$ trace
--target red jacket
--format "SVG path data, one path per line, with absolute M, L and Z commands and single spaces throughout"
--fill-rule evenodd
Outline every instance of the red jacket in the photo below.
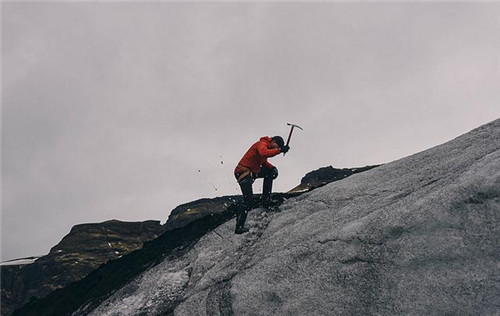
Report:
M 269 148 L 272 140 L 272 138 L 268 137 L 261 137 L 260 140 L 251 146 L 240 161 L 238 165 L 235 170 L 235 174 L 242 171 L 240 165 L 249 169 L 254 173 L 260 173 L 262 165 L 268 168 L 273 168 L 273 165 L 267 161 L 267 158 L 273 157 L 277 155 L 281 152 L 280 148 L 272 149 Z

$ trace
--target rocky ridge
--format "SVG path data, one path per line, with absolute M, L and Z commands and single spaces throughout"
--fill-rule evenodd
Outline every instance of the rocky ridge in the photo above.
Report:
M 357 168 L 345 168 L 339 169 L 331 166 L 323 167 L 311 172 L 307 173 L 302 179 L 300 184 L 296 187 L 289 191 L 290 193 L 294 192 L 298 192 L 309 191 L 320 187 L 332 182 L 344 179 L 352 175 L 359 173 L 364 172 L 379 166 L 380 165 L 373 165 Z
M 158 221 L 132 222 L 123 222 L 115 220 L 95 224 L 83 224 L 74 226 L 69 233 L 57 245 L 53 247 L 47 255 L 39 258 L 31 264 L 23 265 L 9 265 L 0 267 L 2 275 L 1 291 L 2 297 L 2 315 L 8 315 L 12 310 L 20 307 L 31 299 L 44 297 L 51 292 L 79 280 L 106 262 L 116 259 L 133 251 L 141 248 L 144 242 L 156 238 L 166 230 Z

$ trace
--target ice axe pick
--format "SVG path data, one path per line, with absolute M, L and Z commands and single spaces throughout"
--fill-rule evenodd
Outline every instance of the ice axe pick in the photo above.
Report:
M 287 123 L 288 126 L 291 126 L 290 132 L 288 136 L 287 143 L 286 141 L 286 146 L 288 146 L 290 142 L 293 131 L 296 126 L 298 128 L 302 130 L 304 129 L 299 126 L 295 124 Z M 284 155 L 286 154 L 285 152 Z

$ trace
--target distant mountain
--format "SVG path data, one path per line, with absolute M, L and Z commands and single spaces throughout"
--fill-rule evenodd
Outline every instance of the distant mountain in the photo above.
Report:
M 497 315 L 500 307 L 500 255 L 500 128 L 499 119 L 444 144 L 414 155 L 327 184 L 302 194 L 283 196 L 283 204 L 276 210 L 257 208 L 249 212 L 250 233 L 234 235 L 234 216 L 237 206 L 233 204 L 166 232 L 158 238 L 145 243 L 143 248 L 101 266 L 81 280 L 25 305 L 15 315 L 302 315 Z
M 14 261 L 8 262 L 0 267 L 2 275 L 1 290 L 2 315 L 8 315 L 13 309 L 18 308 L 31 299 L 44 297 L 51 292 L 79 280 L 102 264 L 141 248 L 144 242 L 156 238 L 166 230 L 158 221 L 134 222 L 124 222 L 113 220 L 96 224 L 85 224 L 74 226 L 69 233 L 54 247 L 50 251 L 48 255 L 37 258 L 31 258 L 32 264 L 26 264 L 28 260 Z

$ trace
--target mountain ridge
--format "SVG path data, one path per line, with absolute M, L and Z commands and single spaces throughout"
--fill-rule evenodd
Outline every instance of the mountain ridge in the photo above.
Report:
M 80 224 L 74 226 L 67 235 L 44 256 L 37 257 L 31 264 L 15 265 L 8 265 L 0 267 L 2 274 L 1 292 L 2 296 L 2 315 L 8 315 L 12 310 L 20 307 L 33 298 L 41 298 L 55 290 L 63 287 L 68 284 L 79 280 L 102 264 L 138 249 L 142 247 L 143 242 L 154 238 L 162 234 L 165 229 L 158 221 L 130 222 L 124 222 L 116 220 L 112 220 L 99 223 Z

